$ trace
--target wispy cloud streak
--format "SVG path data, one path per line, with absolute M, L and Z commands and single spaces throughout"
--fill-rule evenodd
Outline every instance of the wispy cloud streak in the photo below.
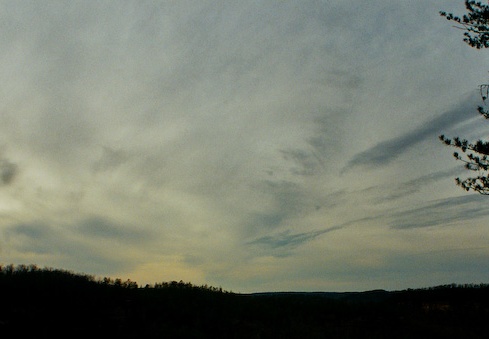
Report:
M 289 231 L 282 232 L 276 235 L 272 236 L 267 236 L 261 237 L 252 241 L 247 243 L 251 245 L 256 245 L 267 248 L 273 249 L 282 248 L 286 248 L 291 249 L 301 245 L 306 242 L 313 240 L 319 236 L 343 228 L 342 226 L 335 226 L 322 230 L 309 232 L 297 233 L 292 233 Z
M 479 218 L 489 216 L 489 211 L 487 208 L 487 198 L 476 194 L 472 194 L 461 196 L 438 200 L 431 203 L 427 203 L 425 206 L 394 213 L 389 217 L 393 220 L 390 223 L 391 228 L 398 229 L 407 229 L 445 225 L 453 224 L 458 222 L 463 224 Z
M 475 110 L 475 104 L 474 95 L 469 95 L 459 106 L 452 110 L 448 111 L 418 127 L 417 129 L 403 134 L 398 137 L 385 141 L 381 142 L 374 146 L 354 156 L 347 164 L 346 169 L 353 167 L 364 166 L 376 167 L 387 165 L 415 146 L 422 142 L 428 138 L 434 138 L 450 129 L 456 125 L 474 117 L 466 113 Z

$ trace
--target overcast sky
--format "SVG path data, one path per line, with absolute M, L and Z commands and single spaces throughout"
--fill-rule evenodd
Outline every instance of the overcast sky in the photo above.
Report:
M 357 0 L 239 1 L 0 1 L 0 263 L 33 264 L 89 274 L 130 279 L 142 284 L 175 280 L 217 286 L 237 292 L 280 291 L 360 291 L 379 288 L 393 290 L 456 283 L 489 283 L 489 198 L 465 191 L 454 185 L 454 177 L 468 175 L 437 136 L 486 137 L 489 126 L 475 111 L 481 102 L 477 85 L 487 82 L 488 52 L 472 49 L 462 41 L 462 32 L 437 13 L 441 10 L 464 14 L 463 0 L 427 1 Z

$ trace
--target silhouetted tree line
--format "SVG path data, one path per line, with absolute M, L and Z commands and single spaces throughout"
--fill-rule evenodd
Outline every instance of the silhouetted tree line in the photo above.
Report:
M 442 338 L 486 338 L 489 331 L 489 285 L 484 284 L 450 285 L 390 292 L 382 290 L 345 293 L 275 293 L 241 294 L 224 291 L 220 287 L 198 286 L 181 281 L 163 282 L 141 287 L 129 280 L 102 278 L 51 268 L 39 268 L 34 265 L 0 266 L 0 337 L 9 338 L 29 336 L 39 338 L 50 337 L 91 336 L 117 338 Z

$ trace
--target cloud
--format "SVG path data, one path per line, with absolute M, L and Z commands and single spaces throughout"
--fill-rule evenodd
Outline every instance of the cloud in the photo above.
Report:
M 16 224 L 3 228 L 4 238 L 8 244 L 8 249 L 12 257 L 18 257 L 17 261 L 28 261 L 47 266 L 59 266 L 69 269 L 74 266 L 79 270 L 97 274 L 109 274 L 129 270 L 135 265 L 139 258 L 131 257 L 128 245 L 137 246 L 143 246 L 149 239 L 148 234 L 143 232 L 116 225 L 102 218 L 93 217 L 71 225 L 51 225 L 41 221 L 35 221 L 27 223 Z M 123 245 L 126 251 L 121 251 L 119 245 Z M 107 247 L 108 242 L 111 246 Z
M 52 229 L 44 223 L 35 222 L 33 223 L 20 224 L 10 227 L 5 233 L 9 236 L 23 236 L 29 239 L 38 239 L 42 240 L 42 239 L 53 235 Z
M 324 166 L 321 159 L 313 152 L 308 152 L 304 150 L 298 149 L 292 150 L 282 151 L 283 156 L 286 161 L 291 161 L 297 164 L 299 166 L 294 167 L 290 170 L 292 174 L 304 176 L 309 176 L 315 174 L 320 168 Z
M 410 209 L 404 211 L 392 213 L 389 217 L 390 221 L 390 227 L 394 229 L 411 229 L 416 228 L 437 226 L 450 225 L 467 222 L 484 217 L 489 216 L 489 211 L 487 208 L 487 198 L 481 195 L 475 194 L 470 194 L 462 196 L 447 198 L 425 203 L 424 206 Z
M 54 228 L 43 222 L 33 221 L 34 222 L 17 224 L 4 228 L 4 235 L 11 249 L 26 254 L 34 253 L 32 254 L 53 255 L 66 254 L 75 251 L 78 246 L 72 243 L 72 247 L 67 246 L 65 232 L 59 232 Z
M 475 95 L 470 95 L 457 107 L 444 113 L 439 116 L 428 121 L 416 129 L 389 140 L 381 142 L 370 148 L 357 154 L 347 162 L 345 169 L 363 166 L 377 167 L 387 165 L 415 146 L 419 144 L 428 138 L 436 138 L 441 134 L 445 133 L 447 129 L 451 129 L 458 124 L 466 121 L 474 117 L 474 115 L 468 115 L 468 112 L 475 112 L 476 107 L 475 102 Z
M 292 233 L 288 230 L 272 236 L 264 236 L 248 242 L 249 245 L 256 245 L 264 248 L 273 250 L 281 248 L 285 248 L 289 250 L 299 246 L 318 237 L 318 236 L 343 228 L 343 226 L 336 226 L 321 230 L 308 232 L 296 233 Z
M 263 236 L 247 242 L 248 245 L 255 246 L 266 252 L 271 251 L 275 255 L 279 255 L 281 256 L 290 254 L 291 250 L 317 238 L 318 237 L 325 234 L 352 226 L 361 224 L 366 222 L 378 220 L 379 216 L 370 217 L 370 216 L 350 220 L 338 225 L 314 231 L 293 233 L 289 230 L 284 231 L 270 235 Z
M 99 172 L 103 172 L 115 169 L 124 163 L 129 159 L 129 155 L 125 151 L 121 150 L 116 150 L 106 146 L 102 146 L 102 153 L 100 157 L 93 165 L 94 171 Z
M 455 168 L 435 172 L 420 176 L 414 179 L 399 183 L 389 184 L 384 184 L 367 188 L 356 193 L 358 194 L 372 196 L 372 202 L 377 203 L 391 202 L 394 200 L 408 197 L 410 195 L 418 193 L 424 188 L 430 189 L 430 185 L 434 183 L 451 177 L 454 178 L 460 173 L 461 169 L 458 167 L 453 167 Z
M 18 173 L 18 166 L 15 164 L 6 159 L 0 159 L 0 182 L 5 185 L 8 185 L 12 183 Z
M 253 190 L 259 193 L 263 202 L 262 206 L 258 206 L 246 216 L 246 221 L 243 226 L 247 234 L 261 234 L 285 227 L 302 216 L 322 205 L 317 196 L 312 192 L 308 192 L 307 189 L 298 183 L 284 180 L 264 180 L 252 186 Z
M 149 240 L 150 236 L 147 232 L 123 225 L 114 223 L 107 219 L 102 217 L 89 217 L 77 224 L 76 229 L 81 235 L 95 239 L 100 239 L 106 241 L 111 241 L 127 243 L 140 244 L 145 241 Z

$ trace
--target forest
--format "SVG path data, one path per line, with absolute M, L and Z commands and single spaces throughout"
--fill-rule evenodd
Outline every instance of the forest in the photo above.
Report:
M 73 335 L 118 338 L 439 338 L 486 338 L 489 330 L 489 285 L 481 284 L 459 285 L 455 284 L 399 291 L 331 292 L 302 293 L 296 292 L 241 294 L 206 285 L 198 286 L 180 281 L 164 282 L 143 286 L 129 280 L 96 277 L 60 269 L 40 268 L 35 265 L 0 265 L 0 336 L 5 338 L 30 336 L 39 338 L 68 337 Z

